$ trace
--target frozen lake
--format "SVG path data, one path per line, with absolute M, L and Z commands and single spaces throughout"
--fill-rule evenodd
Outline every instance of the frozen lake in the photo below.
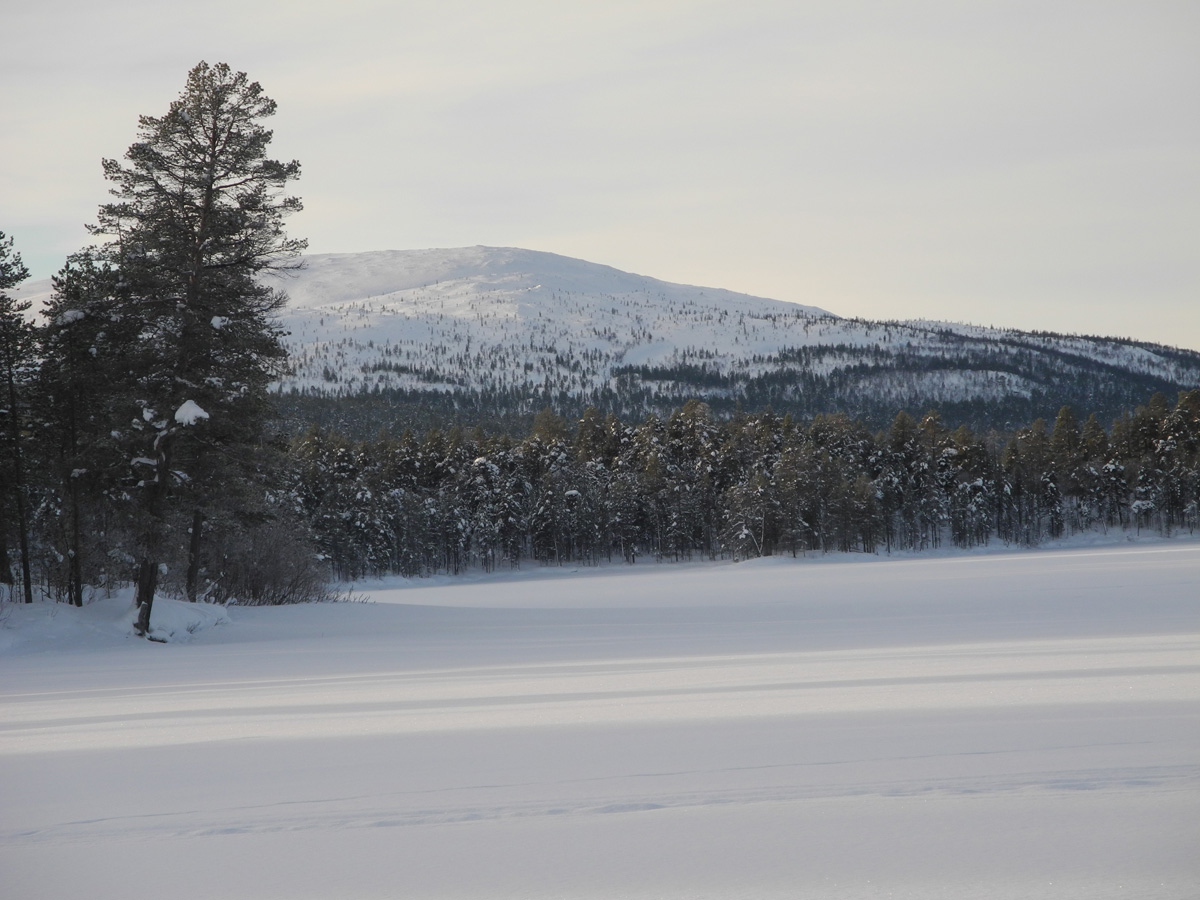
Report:
M 102 600 L 87 607 L 11 607 L 0 631 L 0 895 L 15 898 L 540 898 L 1195 897 L 1200 884 L 1200 543 L 1172 542 L 1098 549 L 866 561 L 769 559 L 737 564 L 537 570 L 433 584 L 376 583 L 360 591 L 372 603 L 229 610 L 227 624 L 198 629 L 188 642 L 160 646 L 129 637 L 127 602 Z M 163 621 L 185 623 L 195 608 L 160 601 Z

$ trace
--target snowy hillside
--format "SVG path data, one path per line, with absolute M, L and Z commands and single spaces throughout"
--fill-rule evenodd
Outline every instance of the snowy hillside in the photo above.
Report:
M 674 284 L 555 254 L 508 248 L 464 248 L 311 255 L 303 270 L 271 279 L 291 300 L 283 315 L 292 368 L 278 388 L 298 405 L 292 413 L 305 418 L 320 404 L 352 396 L 363 413 L 367 434 L 405 405 L 477 419 L 534 411 L 549 403 L 566 414 L 592 405 L 630 417 L 666 412 L 698 396 L 719 412 L 767 407 L 802 415 L 838 410 L 882 424 L 900 407 L 918 413 L 936 406 L 950 423 L 1005 427 L 1053 416 L 1064 403 L 1107 421 L 1161 390 L 1168 396 L 1200 385 L 1200 353 L 1125 339 L 1037 333 L 931 321 L 875 322 L 841 317 L 825 309 L 710 288 Z M 50 295 L 49 281 L 29 283 L 17 293 L 38 303 Z
M 723 369 L 745 357 L 775 353 L 782 346 L 809 343 L 805 336 L 816 321 L 837 319 L 827 311 L 722 290 L 673 284 L 562 256 L 518 249 L 477 247 L 452 250 L 394 251 L 309 256 L 304 271 L 278 281 L 291 300 L 286 316 L 296 372 L 284 386 L 340 393 L 381 386 L 506 389 L 567 382 L 573 392 L 591 389 L 611 378 L 615 368 L 624 365 L 667 365 L 698 360 Z
M 1200 354 L 1125 340 L 1042 334 L 933 322 L 875 322 L 841 318 L 827 310 L 710 288 L 676 285 L 563 256 L 517 249 L 477 247 L 451 250 L 395 251 L 310 256 L 303 271 L 277 281 L 292 299 L 285 316 L 294 371 L 281 385 L 283 391 L 330 397 L 399 392 L 410 398 L 453 398 L 453 407 L 505 412 L 539 407 L 542 403 L 595 405 L 628 413 L 668 408 L 700 395 L 715 405 L 773 406 L 805 413 L 837 409 L 860 415 L 900 408 L 976 404 L 1022 417 L 1067 403 L 1103 412 L 1142 402 L 1156 389 L 1171 392 L 1200 384 Z

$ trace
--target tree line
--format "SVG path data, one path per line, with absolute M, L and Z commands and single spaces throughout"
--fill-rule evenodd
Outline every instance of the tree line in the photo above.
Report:
M 718 421 L 705 403 L 693 399 L 665 419 L 651 415 L 635 425 L 590 408 L 573 428 L 546 408 L 523 439 L 454 428 L 360 442 L 315 427 L 292 444 L 289 501 L 334 571 L 343 579 L 392 573 L 410 576 L 532 564 L 593 564 L 615 560 L 743 558 L 786 553 L 922 551 L 947 544 L 967 548 L 997 540 L 1024 547 L 1089 530 L 1195 531 L 1200 521 L 1200 390 L 1192 390 L 1171 404 L 1161 393 L 1105 429 L 1092 414 L 1081 424 L 1069 406 L 1061 409 L 1051 427 L 1041 418 L 1014 432 L 977 434 L 965 426 L 948 429 L 935 411 L 918 418 L 900 411 L 887 429 L 874 432 L 844 414 L 818 415 L 806 424 L 768 412 Z

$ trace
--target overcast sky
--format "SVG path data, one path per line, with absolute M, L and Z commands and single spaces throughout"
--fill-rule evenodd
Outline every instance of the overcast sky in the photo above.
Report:
M 134 139 L 138 114 L 163 115 L 196 61 L 223 62 L 248 73 L 279 103 L 272 154 L 303 163 L 297 191 L 307 206 L 288 226 L 317 253 L 497 244 L 557 252 L 664 279 L 733 289 L 868 318 L 932 318 L 1037 329 L 1121 335 L 1200 349 L 1200 2 L 1180 2 L 829 2 L 726 0 L 428 0 L 313 2 L 130 0 L 0 0 L 0 229 L 12 236 L 35 278 L 49 277 L 87 238 L 84 228 L 106 197 L 99 160 L 120 156 Z

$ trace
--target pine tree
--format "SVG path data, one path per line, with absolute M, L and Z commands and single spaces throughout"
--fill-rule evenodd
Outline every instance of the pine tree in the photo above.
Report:
M 1105 522 L 1104 477 L 1102 473 L 1109 460 L 1109 444 L 1108 437 L 1094 413 L 1086 419 L 1080 431 L 1079 462 L 1073 474 L 1075 495 L 1074 526 L 1080 530 L 1089 530 L 1098 522 Z
M 894 544 L 903 549 L 920 547 L 920 528 L 917 516 L 918 500 L 926 488 L 929 467 L 925 450 L 921 444 L 917 422 L 905 411 L 900 411 L 895 417 L 872 462 L 881 496 L 880 503 L 884 542 L 889 553 Z
M 26 401 L 24 394 L 34 367 L 36 340 L 34 327 L 26 315 L 31 306 L 30 301 L 18 301 L 7 292 L 28 278 L 29 273 L 19 254 L 13 250 L 13 239 L 0 232 L 0 379 L 3 433 L 0 437 L 0 485 L 7 486 L 0 494 L 7 494 L 15 506 L 22 572 L 24 602 L 33 603 L 32 590 L 23 444 L 23 420 L 22 409 Z M 3 523 L 0 523 L 0 575 L 7 583 L 11 583 Z
M 124 349 L 125 368 L 115 374 L 126 407 L 119 434 L 133 470 L 138 520 L 137 632 L 146 634 L 171 519 L 201 521 L 180 506 L 187 499 L 193 507 L 236 469 L 254 470 L 266 411 L 266 388 L 285 358 L 274 314 L 284 302 L 284 296 L 262 285 L 254 276 L 266 269 L 285 267 L 304 247 L 304 242 L 285 237 L 283 217 L 301 208 L 298 200 L 280 193 L 299 173 L 299 163 L 273 160 L 265 155 L 273 134 L 261 124 L 277 107 L 245 73 L 234 73 L 227 65 L 200 63 L 190 71 L 184 90 L 164 117 L 140 117 L 138 138 L 121 161 L 106 159 L 102 165 L 116 201 L 101 206 L 93 233 L 111 238 L 104 250 L 120 278 L 113 300 L 114 314 L 138 322 L 137 341 Z
M 87 250 L 72 255 L 54 279 L 55 294 L 43 311 L 47 321 L 40 333 L 41 363 L 38 378 L 39 415 L 45 424 L 46 475 L 61 531 L 51 536 L 66 567 L 65 580 L 69 602 L 82 606 L 84 578 L 102 579 L 107 537 L 105 496 L 117 490 L 125 471 L 124 458 L 111 432 L 121 411 L 117 397 L 112 391 L 113 373 L 123 362 L 124 349 L 137 337 L 132 320 L 114 316 L 111 304 L 117 273 Z

